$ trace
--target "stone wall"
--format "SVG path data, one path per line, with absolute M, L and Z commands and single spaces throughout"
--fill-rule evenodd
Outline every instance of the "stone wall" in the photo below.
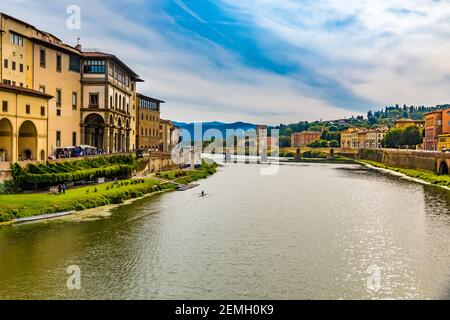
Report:
M 376 161 L 384 164 L 390 166 L 404 168 L 430 170 L 428 171 L 438 172 L 438 164 L 443 161 L 450 162 L 450 154 L 439 152 L 412 151 L 408 150 L 398 150 L 376 149 L 360 149 L 358 156 L 360 159 Z
M 155 173 L 165 171 L 175 170 L 179 168 L 179 166 L 175 164 L 172 160 L 170 153 L 156 152 L 158 153 L 153 153 L 148 156 L 145 156 L 141 161 L 140 169 L 138 168 L 139 173 Z

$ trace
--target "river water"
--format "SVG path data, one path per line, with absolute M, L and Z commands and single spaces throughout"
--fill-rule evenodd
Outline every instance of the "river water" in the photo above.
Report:
M 173 192 L 150 197 L 113 209 L 108 216 L 96 218 L 84 215 L 59 220 L 0 229 L 0 299 L 6 299 L 234 299 L 383 299 L 450 298 L 450 191 L 423 185 L 354 165 L 307 164 L 281 165 L 277 175 L 262 177 L 260 165 L 228 164 L 209 179 L 200 182 L 201 187 L 184 192 Z M 67 290 L 67 267 L 77 265 L 81 272 L 81 290 Z M 199 197 L 201 190 L 206 190 L 207 196 Z

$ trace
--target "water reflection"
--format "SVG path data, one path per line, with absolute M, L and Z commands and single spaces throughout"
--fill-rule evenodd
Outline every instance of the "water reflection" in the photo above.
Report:
M 210 179 L 201 182 L 200 189 L 154 196 L 114 210 L 111 216 L 95 220 L 70 219 L 11 228 L 0 229 L 0 298 L 160 299 L 228 299 L 250 298 L 259 299 L 305 299 L 442 298 L 448 295 L 450 228 L 450 192 L 435 187 L 422 185 L 354 165 L 333 165 L 281 166 L 279 175 L 262 177 L 257 165 L 229 164 Z M 82 269 L 82 290 L 69 292 L 66 287 L 66 268 L 74 263 Z M 379 267 L 381 275 L 381 287 L 377 291 L 367 287 L 370 266 Z M 206 190 L 212 197 L 198 197 L 199 190 Z

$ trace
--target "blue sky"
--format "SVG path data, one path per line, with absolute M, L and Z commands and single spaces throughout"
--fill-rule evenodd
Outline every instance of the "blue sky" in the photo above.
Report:
M 163 108 L 163 117 L 181 121 L 243 121 L 272 124 L 297 122 L 301 120 L 333 119 L 366 113 L 371 108 L 393 104 L 432 105 L 450 102 L 450 63 L 448 57 L 450 46 L 450 1 L 424 0 L 168 0 L 108 0 L 45 0 L 1 0 L 0 10 L 29 22 L 60 37 L 69 44 L 75 44 L 78 36 L 84 48 L 96 49 L 117 54 L 147 81 L 138 88 L 142 92 L 167 101 Z M 82 30 L 70 30 L 65 27 L 67 5 L 80 5 L 82 16 Z

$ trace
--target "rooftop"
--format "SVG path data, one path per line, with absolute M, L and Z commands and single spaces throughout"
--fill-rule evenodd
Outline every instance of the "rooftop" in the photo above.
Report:
M 152 102 L 161 103 L 165 103 L 167 102 L 154 98 L 150 97 L 140 93 L 137 93 L 137 96 L 140 98 L 146 99 L 152 101 Z
M 406 119 L 401 119 L 393 122 L 396 123 L 420 123 L 425 122 L 424 120 L 420 120 Z
M 26 95 L 30 95 L 48 99 L 52 99 L 54 97 L 53 96 L 34 90 L 22 87 L 15 86 L 7 84 L 1 83 L 0 84 L 0 89 L 3 90 L 15 93 L 18 93 Z

